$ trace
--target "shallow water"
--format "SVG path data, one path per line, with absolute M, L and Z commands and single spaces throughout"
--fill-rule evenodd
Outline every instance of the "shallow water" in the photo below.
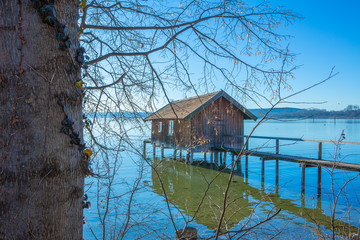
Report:
M 115 172 L 115 178 L 88 178 L 87 183 L 92 185 L 87 193 L 92 204 L 91 208 L 85 210 L 84 239 L 100 238 L 113 239 L 121 236 L 126 239 L 175 239 L 175 232 L 164 196 L 163 188 L 168 195 L 170 211 L 178 229 L 184 227 L 186 221 L 193 220 L 188 224 L 197 228 L 199 237 L 210 237 L 216 229 L 225 187 L 229 176 L 229 173 L 221 173 L 208 188 L 208 184 L 219 172 L 206 166 L 190 166 L 178 161 L 149 161 L 157 166 L 155 171 L 133 151 L 125 151 L 118 155 L 114 153 L 97 154 L 94 165 L 98 164 L 102 169 L 107 168 L 110 172 L 104 170 L 101 176 L 110 176 L 111 170 Z M 305 200 L 300 199 L 300 169 L 297 163 L 280 161 L 279 188 L 275 188 L 275 161 L 265 161 L 265 182 L 261 183 L 261 162 L 258 157 L 249 157 L 249 174 L 247 180 L 239 173 L 233 178 L 229 193 L 229 210 L 225 215 L 228 230 L 235 231 L 249 227 L 265 219 L 268 214 L 273 214 L 281 208 L 280 213 L 270 221 L 243 236 L 247 239 L 257 238 L 262 239 L 271 237 L 282 229 L 282 233 L 276 238 L 305 238 L 310 239 L 325 234 L 331 234 L 331 215 L 334 202 L 332 192 L 336 195 L 346 182 L 348 184 L 342 190 L 336 206 L 335 215 L 337 225 L 354 226 L 358 228 L 360 204 L 356 191 L 360 191 L 357 173 L 337 170 L 332 172 L 322 169 L 322 199 L 317 201 L 317 168 L 306 168 Z M 315 139 L 338 140 L 343 130 L 347 141 L 360 141 L 360 120 L 308 120 L 297 121 L 267 121 L 254 131 L 254 135 Z M 280 153 L 311 157 L 317 157 L 317 142 L 292 142 L 280 141 Z M 337 160 L 360 163 L 360 145 L 342 145 Z M 263 147 L 262 151 L 275 152 L 275 140 L 250 139 L 249 149 Z M 323 143 L 323 159 L 334 159 L 335 144 Z M 133 130 L 132 136 L 139 136 L 135 149 L 142 153 L 141 140 L 150 137 L 149 130 L 140 134 Z M 245 121 L 245 135 L 250 132 L 255 122 Z M 147 156 L 152 158 L 152 148 L 148 145 Z M 195 159 L 202 160 L 204 155 L 196 152 Z M 165 156 L 171 157 L 173 150 L 165 150 Z M 121 235 L 130 225 L 131 227 L 123 236 Z M 157 174 L 161 175 L 162 185 L 159 181 Z M 222 239 L 227 239 L 230 235 L 223 235 Z M 109 159 L 109 164 L 105 163 L 104 159 Z M 197 210 L 200 201 L 203 205 Z M 244 160 L 242 160 L 242 169 L 244 170 Z M 138 189 L 132 194 L 134 186 Z M 348 183 L 351 178 L 356 178 Z M 206 190 L 206 196 L 202 198 Z M 196 211 L 196 217 L 192 219 Z

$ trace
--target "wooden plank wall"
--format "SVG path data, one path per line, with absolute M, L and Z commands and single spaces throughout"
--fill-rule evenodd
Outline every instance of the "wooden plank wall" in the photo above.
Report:
M 168 134 L 169 128 L 169 119 L 158 119 L 152 121 L 152 133 L 151 137 L 152 143 L 160 147 L 163 143 L 165 147 L 172 147 L 187 148 L 190 144 L 190 121 L 180 120 L 173 119 L 174 123 L 174 133 L 172 136 Z M 162 132 L 158 132 L 159 128 L 159 122 L 162 122 Z
M 191 130 L 192 136 L 191 136 L 193 145 L 196 146 L 195 151 L 206 151 L 213 147 L 240 148 L 242 145 L 243 140 L 240 138 L 225 137 L 224 135 L 242 134 L 244 131 L 244 122 L 243 113 L 234 107 L 230 102 L 223 98 L 219 98 L 191 119 Z M 200 147 L 198 143 L 208 142 Z

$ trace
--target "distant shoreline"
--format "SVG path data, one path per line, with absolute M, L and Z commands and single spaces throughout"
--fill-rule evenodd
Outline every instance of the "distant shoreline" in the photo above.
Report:
M 360 119 L 360 110 L 349 110 L 333 111 L 329 111 L 322 109 L 311 109 L 289 108 L 274 108 L 267 116 L 267 118 L 290 119 Z M 270 109 L 249 109 L 253 114 L 259 118 L 265 115 Z
M 304 118 L 298 117 L 291 117 L 271 116 L 272 117 L 267 117 L 267 119 L 295 119 L 300 120 L 305 119 L 303 120 L 308 119 L 331 119 L 335 120 L 339 119 L 337 120 L 346 119 L 360 119 L 360 117 L 320 117 L 322 116 L 318 117 L 302 117 Z
M 267 116 L 268 119 L 274 118 L 272 119 L 360 119 L 360 110 L 355 110 L 329 111 L 321 109 L 311 109 L 289 108 L 274 108 Z M 96 115 L 97 118 L 115 118 L 113 117 L 121 118 L 141 118 L 143 119 L 152 113 L 140 112 L 136 113 L 132 112 L 106 112 L 100 113 L 99 111 Z M 271 109 L 249 109 L 250 112 L 254 114 L 257 118 L 261 118 Z M 94 113 L 84 113 L 89 117 L 94 117 L 95 115 Z

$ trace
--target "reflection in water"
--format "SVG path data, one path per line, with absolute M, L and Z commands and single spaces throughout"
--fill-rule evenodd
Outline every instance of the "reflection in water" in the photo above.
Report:
M 157 168 L 161 176 L 165 189 L 169 198 L 170 202 L 178 207 L 188 216 L 193 216 L 200 202 L 201 202 L 205 192 L 207 193 L 203 200 L 203 205 L 199 210 L 196 217 L 196 221 L 201 224 L 206 226 L 214 231 L 217 227 L 217 219 L 220 217 L 222 205 L 224 187 L 228 179 L 229 174 L 221 173 L 216 179 L 216 175 L 220 172 L 209 169 L 188 165 L 181 162 L 170 161 L 168 162 L 164 161 Z M 228 211 L 225 215 L 225 219 L 229 228 L 233 228 L 238 223 L 251 214 L 255 202 L 249 202 L 248 197 L 252 188 L 245 184 L 242 184 L 243 178 L 235 175 L 230 189 Z M 153 187 L 156 193 L 162 195 L 162 191 L 157 175 L 152 173 Z M 208 184 L 215 178 L 215 179 L 208 188 Z
M 212 230 L 216 229 L 221 212 L 224 195 L 223 194 L 225 188 L 229 177 L 228 173 L 216 171 L 211 169 L 207 166 L 201 166 L 187 165 L 182 162 L 174 161 L 161 161 L 155 160 L 153 163 L 159 173 L 170 203 L 176 206 L 182 213 L 191 218 L 196 213 L 195 219 L 197 223 L 201 224 Z M 316 229 L 312 227 L 310 230 L 314 231 L 316 235 L 320 235 L 321 227 L 331 230 L 331 218 L 325 215 L 321 208 L 321 202 L 318 203 L 318 208 L 307 208 L 296 205 L 289 199 L 282 199 L 279 194 L 270 193 L 270 194 L 246 184 L 241 176 L 235 174 L 230 188 L 227 209 L 225 216 L 225 226 L 223 226 L 222 231 L 233 229 L 234 230 L 240 230 L 242 223 L 246 223 L 255 211 L 262 214 L 261 218 L 265 219 L 271 209 L 274 214 L 278 209 L 282 209 L 281 213 L 277 216 L 286 222 L 290 220 L 289 215 L 294 215 L 306 220 L 308 222 L 316 224 Z M 336 228 L 337 233 L 343 235 L 348 236 L 349 232 L 357 232 L 357 229 L 339 220 L 335 220 L 333 225 L 341 226 L 341 228 Z M 152 172 L 153 189 L 158 195 L 163 195 L 163 191 L 158 178 L 153 169 Z M 198 210 L 198 206 L 202 202 L 201 206 Z

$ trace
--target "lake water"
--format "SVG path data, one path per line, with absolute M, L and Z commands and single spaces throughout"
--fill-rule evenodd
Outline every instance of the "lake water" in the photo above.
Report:
M 171 218 L 178 229 L 187 225 L 197 228 L 199 237 L 206 238 L 213 236 L 221 212 L 224 190 L 230 174 L 205 167 L 186 165 L 182 162 L 167 159 L 162 161 L 152 159 L 152 149 L 149 144 L 147 149 L 148 163 L 139 156 L 142 152 L 142 140 L 150 137 L 150 128 L 128 130 L 132 143 L 122 143 L 126 146 L 120 154 L 115 151 L 94 152 L 93 168 L 99 177 L 86 178 L 86 191 L 92 206 L 85 210 L 84 239 L 175 239 L 175 231 Z M 348 231 L 355 232 L 360 223 L 360 200 L 356 193 L 360 190 L 360 181 L 357 173 L 338 170 L 331 171 L 327 169 L 322 169 L 322 195 L 319 201 L 316 196 L 317 190 L 317 168 L 306 168 L 305 199 L 301 198 L 301 169 L 298 163 L 280 161 L 279 180 L 279 187 L 275 188 L 275 161 L 265 161 L 265 182 L 261 183 L 261 162 L 258 157 L 249 157 L 249 167 L 248 178 L 243 178 L 240 173 L 233 177 L 229 192 L 228 209 L 225 215 L 227 225 L 220 230 L 231 231 L 231 235 L 222 235 L 220 239 L 227 239 L 231 237 L 242 237 L 246 239 L 267 239 L 275 236 L 280 239 L 310 239 L 331 236 L 332 225 L 343 226 L 335 228 L 343 236 L 348 236 Z M 360 141 L 360 119 L 301 120 L 281 121 L 270 120 L 260 125 L 253 134 L 257 136 L 270 136 L 313 139 L 338 140 L 343 132 L 345 136 L 345 141 Z M 318 147 L 316 142 L 302 142 L 280 141 L 280 153 L 316 158 Z M 340 145 L 340 149 L 336 154 L 336 160 L 356 163 L 360 163 L 360 145 Z M 261 147 L 261 151 L 275 152 L 275 140 L 250 139 L 249 149 Z M 323 143 L 323 159 L 333 160 L 337 144 L 333 143 Z M 110 136 L 99 141 L 107 146 L 117 147 L 118 141 Z M 265 223 L 249 231 L 244 231 L 250 227 L 254 226 L 279 210 L 279 214 Z M 245 134 L 249 134 L 256 123 L 245 121 Z M 165 150 L 165 156 L 169 157 L 173 155 L 173 150 Z M 195 159 L 202 160 L 204 155 L 196 152 Z M 107 126 L 115 131 L 122 131 L 111 124 Z M 170 202 L 165 202 L 164 189 Z M 244 159 L 242 159 L 242 169 L 244 170 Z M 148 165 L 156 166 L 156 171 Z M 333 213 L 336 220 L 332 221 Z M 198 208 L 200 201 L 202 205 Z

